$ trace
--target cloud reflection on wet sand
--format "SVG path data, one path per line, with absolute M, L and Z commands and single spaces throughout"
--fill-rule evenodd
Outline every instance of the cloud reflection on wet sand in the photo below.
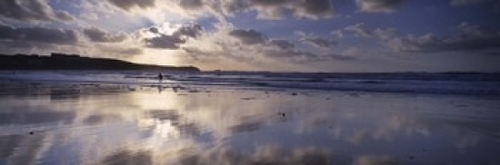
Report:
M 269 91 L 242 89 L 194 88 L 175 91 L 165 88 L 159 93 L 155 87 L 137 86 L 133 92 L 119 85 L 93 86 L 78 84 L 66 85 L 42 84 L 31 90 L 1 90 L 0 101 L 4 107 L 0 112 L 0 127 L 3 131 L 0 135 L 0 164 L 18 161 L 22 163 L 59 164 L 69 163 L 86 164 L 360 164 L 392 164 L 491 163 L 499 160 L 495 153 L 500 147 L 498 140 L 499 106 L 496 99 L 481 99 L 466 97 L 449 97 L 364 93 L 357 93 L 355 97 L 345 92 L 295 91 Z M 189 90 L 210 91 L 193 93 Z M 469 106 L 457 107 L 456 103 Z M 35 130 L 33 136 L 28 133 Z

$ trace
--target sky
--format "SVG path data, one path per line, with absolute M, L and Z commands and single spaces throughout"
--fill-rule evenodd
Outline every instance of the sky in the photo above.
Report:
M 75 54 L 91 57 L 114 58 L 140 63 L 167 65 L 193 65 L 203 70 L 285 71 L 290 72 L 453 72 L 461 71 L 470 72 L 500 72 L 500 0 L 495 0 L 1 0 L 0 5 L 0 54 L 36 54 L 45 55 L 53 52 Z

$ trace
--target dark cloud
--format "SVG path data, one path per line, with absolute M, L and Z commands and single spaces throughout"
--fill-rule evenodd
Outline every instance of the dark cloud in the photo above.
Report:
M 493 1 L 491 0 L 451 0 L 450 3 L 453 6 L 464 6 L 476 4 L 484 2 Z
M 56 29 L 52 29 L 41 27 L 32 27 L 14 28 L 6 26 L 0 26 L 0 40 L 21 41 L 25 41 L 42 43 L 49 44 L 75 44 L 78 40 L 76 32 L 71 30 Z
M 351 55 L 337 54 L 331 53 L 333 54 L 329 54 L 325 56 L 327 58 L 325 59 L 334 60 L 355 60 L 356 58 Z
M 144 39 L 144 43 L 145 42 L 147 47 L 154 48 L 172 49 L 176 49 L 179 48 L 179 45 L 185 43 L 186 41 L 178 37 L 170 35 L 161 34 L 159 37 L 148 38 Z
M 242 42 L 244 44 L 238 44 L 223 42 L 219 42 L 218 44 L 221 48 L 221 53 L 216 53 L 194 47 L 182 48 L 186 53 L 194 58 L 198 58 L 198 56 L 217 56 L 222 54 L 228 57 L 241 60 L 247 57 L 254 57 L 253 55 L 260 55 L 266 58 L 278 59 L 290 62 L 299 62 L 330 60 L 340 60 L 355 59 L 347 55 L 323 54 L 317 54 L 313 52 L 305 51 L 296 48 L 294 44 L 287 40 L 268 38 L 263 34 L 255 30 L 243 30 L 239 29 L 229 32 L 228 34 Z M 327 47 L 335 45 L 335 42 L 312 36 L 312 34 L 308 35 L 300 32 L 299 36 L 306 42 L 317 47 Z M 236 126 L 231 130 L 239 130 L 239 128 L 255 128 L 256 124 L 249 124 L 251 125 Z M 252 47 L 248 47 L 248 45 L 252 45 Z M 249 56 L 245 55 L 249 53 Z
M 297 1 L 290 1 L 293 2 L 289 5 L 284 8 L 289 8 L 290 12 L 294 15 L 298 17 L 310 18 L 311 19 L 327 18 L 333 15 L 333 9 L 330 0 L 299 0 Z M 283 7 L 283 5 L 279 7 Z
M 126 35 L 124 34 L 112 34 L 97 28 L 90 28 L 88 29 L 84 29 L 82 33 L 92 41 L 95 42 L 121 42 L 125 40 L 126 39 Z
M 433 52 L 456 51 L 476 51 L 492 49 L 500 49 L 500 32 L 493 32 L 483 31 L 479 29 L 479 26 L 475 25 L 471 25 L 467 23 L 463 23 L 457 27 L 460 33 L 446 37 L 437 37 L 432 33 L 428 33 L 424 35 L 418 36 L 410 35 L 406 37 L 402 37 L 394 38 L 388 41 L 387 44 L 389 47 L 397 51 L 424 52 Z
M 295 45 L 286 40 L 274 39 L 270 41 L 270 43 L 276 46 L 281 49 L 285 49 L 294 48 L 295 46 Z
M 304 37 L 300 39 L 303 42 L 311 45 L 317 47 L 328 47 L 336 45 L 336 42 L 328 40 L 323 39 L 318 37 Z
M 124 10 L 125 10 L 129 11 L 131 8 L 136 7 L 143 8 L 154 7 L 155 5 L 155 0 L 106 0 L 110 3 Z
M 366 12 L 391 12 L 395 10 L 403 1 L 404 0 L 356 0 L 357 5 L 360 10 Z
M 203 4 L 202 0 L 181 0 L 179 3 L 180 6 L 185 9 L 192 10 L 200 9 L 203 5 Z
M 289 2 L 289 0 L 275 0 L 271 1 L 267 0 L 250 0 L 250 3 L 255 5 L 264 6 L 270 6 L 283 5 Z
M 223 42 L 215 43 L 219 45 L 222 50 L 215 52 L 209 50 L 205 50 L 194 47 L 184 47 L 183 49 L 185 53 L 196 59 L 198 59 L 203 56 L 216 56 L 225 55 L 225 57 L 232 58 L 239 60 L 250 60 L 256 56 L 260 56 L 264 58 L 277 59 L 294 63 L 298 63 L 316 61 L 345 60 L 351 60 L 356 59 L 350 55 L 321 53 L 301 50 L 288 40 L 268 38 L 266 35 L 254 30 L 244 30 L 238 29 L 229 32 L 228 34 L 242 42 L 243 44 Z M 303 32 L 297 32 L 302 42 L 312 45 L 316 47 L 327 48 L 336 45 L 336 42 L 324 39 L 314 36 L 314 34 L 306 34 Z M 236 126 L 230 129 L 234 132 L 239 132 L 236 130 L 242 130 L 247 128 L 252 129 L 259 127 L 255 124 L 250 123 L 249 125 Z
M 250 9 L 247 10 L 256 10 L 258 14 L 258 18 L 263 19 L 281 19 L 286 11 L 291 9 L 287 8 L 291 1 L 285 0 L 276 0 L 272 1 L 264 0 L 251 0 L 253 1 L 248 1 L 248 4 L 244 6 Z
M 16 20 L 27 21 L 35 20 L 38 21 L 47 21 L 54 20 L 58 19 L 66 21 L 73 20 L 73 18 L 68 12 L 64 11 L 54 11 L 45 1 L 39 0 L 2 0 L 0 3 L 0 16 Z
M 307 17 L 314 18 L 316 17 L 314 16 L 322 16 L 326 17 L 330 15 L 333 11 L 330 0 L 304 0 L 299 3 L 295 9 L 296 10 L 296 14 Z
M 173 36 L 177 36 L 179 37 L 186 36 L 194 38 L 199 36 L 200 35 L 202 31 L 202 27 L 200 25 L 194 24 L 188 24 L 186 25 L 185 25 L 176 30 L 173 34 Z
M 152 33 L 159 35 L 155 37 L 147 38 L 143 39 L 147 47 L 154 48 L 173 49 L 177 49 L 181 46 L 180 45 L 185 43 L 189 38 L 195 38 L 202 34 L 203 29 L 200 25 L 192 24 L 185 24 L 187 25 L 183 25 L 171 34 L 165 34 L 161 33 L 158 27 L 152 27 L 147 30 Z
M 256 11 L 258 18 L 263 19 L 279 19 L 283 18 L 286 14 L 290 14 L 297 17 L 309 18 L 312 19 L 327 18 L 333 15 L 333 9 L 330 0 L 271 0 L 273 1 L 265 0 L 250 0 L 246 1 L 225 1 L 212 6 L 216 11 L 223 11 L 224 14 L 229 15 L 238 12 L 252 11 Z
M 279 39 L 271 39 L 269 38 L 264 34 L 255 30 L 249 29 L 251 30 L 244 30 L 238 29 L 230 32 L 229 31 L 229 35 L 234 37 L 241 41 L 243 43 L 249 45 L 257 45 L 255 44 L 265 45 L 269 44 L 270 45 L 275 46 L 281 49 L 290 49 L 295 47 L 296 46 L 287 40 Z
M 246 10 L 250 7 L 248 3 L 248 1 L 237 1 L 230 0 L 226 1 L 222 1 L 215 3 L 211 4 L 210 7 L 216 11 L 219 11 L 227 15 L 231 15 L 237 12 L 242 12 Z
M 261 33 L 254 30 L 234 30 L 228 33 L 228 34 L 240 40 L 242 43 L 251 45 L 256 44 L 261 44 L 265 42 L 266 40 L 266 36 Z
M 157 33 L 159 33 L 159 29 L 156 27 L 153 27 L 149 28 L 149 31 L 156 34 Z

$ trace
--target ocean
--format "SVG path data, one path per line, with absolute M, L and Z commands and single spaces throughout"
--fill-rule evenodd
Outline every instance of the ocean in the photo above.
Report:
M 157 75 L 162 72 L 154 71 L 4 71 L 0 73 L 0 79 L 21 80 L 32 80 L 101 83 L 138 85 L 155 85 L 214 86 L 248 88 L 300 89 L 313 90 L 350 91 L 380 92 L 397 93 L 432 94 L 469 95 L 500 95 L 500 73 L 284 73 L 262 72 L 183 72 L 161 73 L 165 78 L 160 82 Z

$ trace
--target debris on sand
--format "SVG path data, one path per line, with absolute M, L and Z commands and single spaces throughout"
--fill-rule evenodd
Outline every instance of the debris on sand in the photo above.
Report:
M 255 100 L 257 98 L 253 97 L 244 97 L 246 98 L 241 98 L 241 100 Z

